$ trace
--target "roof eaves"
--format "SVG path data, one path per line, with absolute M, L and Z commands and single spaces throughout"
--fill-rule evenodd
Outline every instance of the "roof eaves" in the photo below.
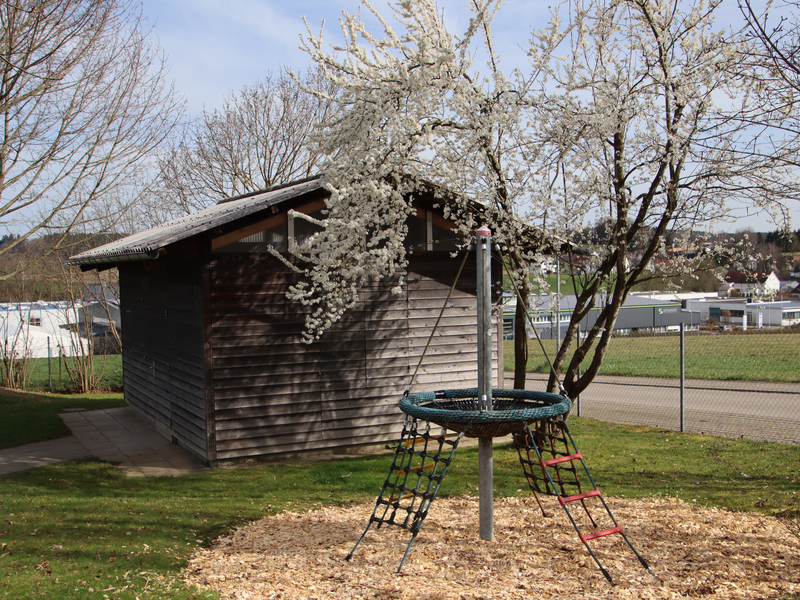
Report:
M 246 195 L 226 202 L 217 204 L 190 215 L 184 216 L 169 222 L 78 254 L 68 258 L 67 264 L 91 268 L 96 265 L 108 265 L 124 262 L 151 260 L 158 258 L 158 250 L 172 244 L 213 229 L 237 219 L 251 215 L 274 205 L 322 188 L 319 176 L 273 188 L 269 190 Z

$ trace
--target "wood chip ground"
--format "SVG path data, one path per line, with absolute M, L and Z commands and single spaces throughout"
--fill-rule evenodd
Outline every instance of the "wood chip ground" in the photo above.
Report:
M 396 527 L 372 529 L 350 562 L 343 561 L 366 525 L 375 502 L 298 513 L 286 512 L 249 524 L 214 542 L 210 549 L 203 549 L 190 561 L 186 582 L 216 590 L 228 599 L 411 599 L 415 600 L 537 598 L 556 600 L 709 598 L 714 599 L 773 599 L 800 592 L 800 537 L 777 518 L 702 507 L 669 499 L 634 500 L 611 497 L 609 504 L 637 550 L 649 561 L 657 579 L 647 573 L 617 534 L 590 542 L 616 582 L 609 585 L 580 542 L 565 515 L 553 498 L 543 498 L 552 516 L 544 519 L 532 497 L 498 499 L 495 503 L 495 540 L 483 543 L 478 536 L 478 501 L 474 497 L 436 500 L 400 574 L 395 573 L 411 534 Z

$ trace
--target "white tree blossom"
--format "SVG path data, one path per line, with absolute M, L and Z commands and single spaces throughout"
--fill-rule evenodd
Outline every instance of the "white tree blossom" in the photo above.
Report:
M 491 55 L 491 16 L 498 5 L 494 2 L 474 2 L 474 17 L 463 36 L 453 37 L 446 29 L 433 1 L 398 2 L 393 14 L 402 27 L 402 34 L 396 33 L 370 3 L 363 4 L 383 26 L 383 37 L 375 37 L 357 16 L 345 14 L 341 21 L 345 42 L 328 54 L 321 37 L 308 34 L 303 46 L 339 92 L 335 99 L 339 109 L 332 121 L 314 137 L 315 149 L 327 158 L 322 167 L 331 196 L 326 229 L 307 242 L 301 253 L 312 262 L 308 281 L 294 288 L 294 296 L 319 307 L 308 324 L 310 334 L 317 336 L 356 301 L 358 284 L 373 276 L 389 276 L 405 264 L 405 219 L 411 213 L 414 193 L 433 188 L 458 201 L 445 206 L 445 216 L 453 219 L 466 236 L 482 223 L 491 226 L 499 243 L 516 250 L 526 224 L 515 217 L 530 194 L 535 148 L 522 137 L 529 128 L 526 106 L 531 89 L 519 72 L 509 82 L 500 70 L 492 67 L 488 76 L 472 71 L 474 46 L 484 44 Z M 480 222 L 465 200 L 478 199 L 487 208 Z
M 395 28 L 366 0 L 361 3 L 383 27 L 380 36 L 371 33 L 359 15 L 342 15 L 343 44 L 327 49 L 321 35 L 307 34 L 303 46 L 338 90 L 336 119 L 314 136 L 315 148 L 326 158 L 322 168 L 331 197 L 326 228 L 299 250 L 310 263 L 305 282 L 292 290 L 295 297 L 318 308 L 308 323 L 309 336 L 317 336 L 356 301 L 358 285 L 368 278 L 392 275 L 404 262 L 405 221 L 416 193 L 428 188 L 441 191 L 447 214 L 466 236 L 483 223 L 492 229 L 496 243 L 521 272 L 542 257 L 531 251 L 526 234 L 532 225 L 570 244 L 566 257 L 577 291 L 577 305 L 554 367 L 564 372 L 566 390 L 574 397 L 594 378 L 603 359 L 618 312 L 634 285 L 648 279 L 692 272 L 701 258 L 680 257 L 654 265 L 672 244 L 688 242 L 692 232 L 727 217 L 731 200 L 740 200 L 768 208 L 785 198 L 787 172 L 747 146 L 753 134 L 746 119 L 757 73 L 741 68 L 737 59 L 749 46 L 738 33 L 715 28 L 712 18 L 721 2 L 660 3 L 649 0 L 574 0 L 555 9 L 549 26 L 531 35 L 528 67 L 504 73 L 493 44 L 492 21 L 500 0 L 472 0 L 469 28 L 458 36 L 448 33 L 435 3 L 430 0 L 402 0 L 392 6 Z M 579 322 L 595 307 L 601 307 L 599 321 L 573 358 Z M 600 219 L 606 221 L 605 238 L 590 244 L 579 237 L 584 226 Z M 579 378 L 578 365 L 588 356 L 591 366 Z M 475 68 L 474 57 L 486 58 L 484 69 Z M 476 213 L 470 201 L 478 201 L 484 209 Z M 584 250 L 579 269 L 573 255 Z

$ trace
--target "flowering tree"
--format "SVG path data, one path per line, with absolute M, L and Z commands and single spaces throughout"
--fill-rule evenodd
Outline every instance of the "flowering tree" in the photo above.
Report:
M 534 256 L 518 241 L 528 238 L 524 203 L 531 195 L 536 149 L 530 144 L 526 110 L 532 90 L 529 81 L 517 71 L 509 81 L 494 61 L 487 76 L 471 73 L 473 47 L 484 45 L 492 57 L 491 19 L 497 3 L 475 2 L 475 17 L 461 39 L 449 35 L 432 1 L 400 2 L 393 11 L 405 33 L 397 35 L 370 4 L 363 4 L 384 25 L 384 38 L 374 38 L 360 18 L 346 14 L 342 23 L 345 39 L 340 58 L 326 53 L 321 37 L 307 36 L 305 48 L 339 92 L 335 97 L 339 110 L 330 124 L 315 136 L 316 149 L 328 159 L 322 166 L 331 195 L 326 228 L 298 251 L 312 263 L 308 280 L 294 289 L 295 296 L 318 307 L 308 323 L 309 335 L 317 336 L 355 302 L 358 282 L 376 275 L 391 275 L 405 260 L 406 217 L 411 213 L 414 194 L 429 188 L 455 199 L 444 208 L 465 235 L 484 223 L 492 228 L 496 242 L 513 254 L 517 265 Z M 480 222 L 466 199 L 477 198 L 486 206 Z
M 763 85 L 759 89 L 762 97 L 771 98 L 774 103 L 771 107 L 780 113 L 791 123 L 794 134 L 798 132 L 798 94 L 800 94 L 800 20 L 798 16 L 799 0 L 784 0 L 768 3 L 766 8 L 760 12 L 750 0 L 739 0 L 739 6 L 747 24 L 747 33 L 755 42 L 752 51 L 752 59 L 765 66 L 762 78 Z
M 580 270 L 569 264 L 578 290 L 575 309 L 561 349 L 555 359 L 556 370 L 564 369 L 564 385 L 573 397 L 588 386 L 601 366 L 619 310 L 633 287 L 648 278 L 692 273 L 703 256 L 670 256 L 665 251 L 669 246 L 690 247 L 692 233 L 726 218 L 735 200 L 780 214 L 781 203 L 794 193 L 785 183 L 792 178 L 788 169 L 774 164 L 769 154 L 754 146 L 756 132 L 750 131 L 750 100 L 759 83 L 760 71 L 742 69 L 738 61 L 750 47 L 741 35 L 715 29 L 712 18 L 721 3 L 713 1 L 685 5 L 633 0 L 624 2 L 590 5 L 586 11 L 575 9 L 575 17 L 568 29 L 565 60 L 553 62 L 553 34 L 535 37 L 534 56 L 547 62 L 547 72 L 558 88 L 538 112 L 540 124 L 553 133 L 548 143 L 557 159 L 546 167 L 552 176 L 551 197 L 560 199 L 559 208 L 546 204 L 541 208 L 563 220 L 565 230 L 569 221 L 593 211 L 607 222 L 605 239 L 593 248 L 591 260 Z M 600 307 L 599 317 L 583 344 L 570 356 L 571 347 L 577 343 L 578 324 L 594 307 Z M 736 258 L 736 250 L 716 248 L 717 252 Z M 638 239 L 640 251 L 634 256 L 627 250 Z M 591 360 L 581 376 L 579 367 L 586 357 Z
M 747 146 L 748 124 L 745 118 L 755 74 L 738 66 L 737 53 L 745 50 L 745 40 L 712 28 L 717 2 L 686 6 L 642 0 L 576 0 L 554 12 L 548 27 L 532 35 L 528 67 L 503 73 L 490 27 L 500 1 L 472 0 L 472 20 L 461 36 L 450 35 L 432 0 L 404 0 L 392 7 L 400 34 L 366 1 L 362 2 L 383 27 L 382 37 L 373 35 L 359 16 L 343 15 L 344 43 L 327 52 L 320 35 L 307 34 L 304 47 L 339 91 L 337 117 L 314 140 L 324 160 L 325 181 L 332 194 L 326 228 L 297 251 L 311 262 L 306 281 L 292 290 L 295 297 L 317 308 L 307 324 L 309 335 L 317 336 L 355 302 L 358 283 L 369 277 L 391 275 L 404 261 L 405 221 L 415 194 L 427 184 L 449 194 L 445 209 L 465 235 L 484 223 L 495 232 L 495 242 L 512 262 L 525 292 L 528 266 L 545 259 L 525 242 L 527 228 L 534 225 L 569 244 L 565 259 L 577 293 L 575 310 L 553 365 L 563 374 L 566 392 L 574 398 L 593 380 L 603 360 L 619 310 L 633 287 L 642 281 L 692 272 L 696 260 L 682 255 L 654 267 L 669 245 L 686 242 L 693 230 L 726 217 L 732 198 L 765 207 L 789 191 L 781 185 L 784 171 Z M 578 323 L 596 306 L 601 316 L 579 348 Z M 602 240 L 582 240 L 579 233 L 586 223 L 599 219 L 604 221 Z M 479 221 L 468 202 L 472 198 L 484 205 Z M 475 72 L 474 56 L 485 58 L 485 73 Z M 579 269 L 573 259 L 579 247 L 585 252 Z M 578 367 L 586 358 L 590 364 L 581 376 Z
M 754 146 L 776 163 L 797 168 L 800 164 L 800 74 L 800 20 L 798 16 L 799 0 L 781 0 L 767 3 L 760 13 L 750 0 L 739 0 L 739 6 L 746 22 L 745 34 L 752 43 L 744 61 L 759 71 L 759 84 L 756 88 L 752 102 L 754 107 L 748 116 L 753 126 L 759 131 Z M 782 237 L 792 237 L 787 221 L 781 231 Z

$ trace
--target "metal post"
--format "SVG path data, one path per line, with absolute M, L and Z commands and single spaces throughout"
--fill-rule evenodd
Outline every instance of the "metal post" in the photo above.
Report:
M 680 431 L 685 432 L 685 324 L 681 321 L 680 328 Z
M 52 394 L 53 389 L 52 382 L 51 353 L 50 338 L 48 335 L 47 339 L 48 361 L 48 372 L 49 386 L 49 390 Z
M 476 230 L 477 267 L 478 359 L 478 390 L 480 410 L 492 410 L 492 382 L 491 323 L 491 232 L 486 226 Z M 480 538 L 485 541 L 490 541 L 494 538 L 493 527 L 493 439 L 489 438 L 479 438 L 479 484 Z

